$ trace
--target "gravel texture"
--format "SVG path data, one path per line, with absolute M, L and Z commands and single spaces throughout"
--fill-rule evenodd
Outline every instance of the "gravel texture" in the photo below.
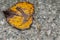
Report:
M 60 40 L 60 0 L 0 0 L 0 40 Z M 30 29 L 22 31 L 14 28 L 8 24 L 4 15 L 2 11 L 5 10 L 17 2 L 19 2 L 20 1 L 28 1 L 34 4 L 35 8 L 35 12 L 33 16 L 34 17 L 33 24 L 32 24 Z

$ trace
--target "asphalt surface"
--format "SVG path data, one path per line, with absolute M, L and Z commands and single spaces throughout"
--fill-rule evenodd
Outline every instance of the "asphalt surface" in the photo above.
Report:
M 60 0 L 0 0 L 0 40 L 60 40 Z M 9 25 L 7 22 L 3 12 L 2 11 L 7 9 L 13 5 L 14 4 L 18 2 L 21 1 L 19 2 L 24 1 L 28 1 L 34 4 L 35 10 L 35 12 L 33 16 L 34 17 L 33 24 L 32 24 L 30 29 L 21 31 L 21 30 L 16 29 Z

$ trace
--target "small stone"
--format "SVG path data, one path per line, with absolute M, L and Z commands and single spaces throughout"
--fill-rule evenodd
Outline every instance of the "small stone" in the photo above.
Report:
M 49 8 L 53 7 L 51 6 L 53 5 L 49 5 Z
M 46 22 L 52 22 L 53 20 L 53 18 L 51 18 Z
M 39 2 L 40 5 L 42 2 Z
M 49 30 L 46 32 L 48 36 L 51 34 L 51 30 Z
M 0 21 L 0 24 L 3 25 L 5 24 L 5 20 L 4 19 Z
M 8 39 L 11 40 L 15 40 L 12 38 Z
M 6 8 L 5 6 L 2 6 L 1 9 L 2 10 Z
M 51 26 L 53 27 L 57 25 L 55 24 L 54 22 Z

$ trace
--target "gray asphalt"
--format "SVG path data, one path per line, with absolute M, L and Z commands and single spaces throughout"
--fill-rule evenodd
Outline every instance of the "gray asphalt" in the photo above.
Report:
M 17 0 L 19 1 L 15 0 L 0 0 L 0 40 L 60 40 L 60 0 Z M 33 24 L 32 24 L 30 29 L 21 31 L 21 30 L 16 29 L 9 25 L 7 22 L 3 12 L 2 11 L 7 9 L 13 5 L 14 4 L 18 2 L 21 1 L 19 2 L 24 1 L 28 1 L 34 4 L 35 10 L 35 12 L 33 16 L 34 17 Z

